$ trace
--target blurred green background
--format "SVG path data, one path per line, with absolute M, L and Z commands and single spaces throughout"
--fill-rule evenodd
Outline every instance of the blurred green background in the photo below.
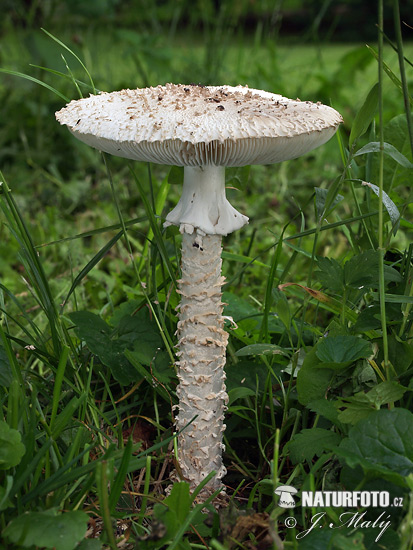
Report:
M 2 0 L 0 23 L 0 68 L 7 70 L 0 75 L 0 166 L 22 210 L 33 225 L 32 231 L 36 244 L 45 243 L 118 222 L 105 170 L 99 153 L 80 143 L 55 121 L 54 113 L 65 105 L 65 99 L 39 84 L 11 73 L 23 73 L 52 87 L 69 100 L 91 93 L 90 83 L 83 68 L 73 55 L 44 32 L 42 28 L 61 41 L 86 64 L 97 89 L 107 91 L 168 83 L 243 84 L 291 97 L 323 102 L 336 108 L 343 116 L 342 137 L 346 140 L 355 115 L 377 78 L 377 62 L 367 44 L 376 49 L 377 35 L 377 3 L 360 0 L 333 1 L 299 0 L 179 0 L 173 1 L 121 0 Z M 264 247 L 274 226 L 281 227 L 308 202 L 314 187 L 327 187 L 339 173 L 341 162 L 337 141 L 333 139 L 321 149 L 301 159 L 270 167 L 252 167 L 250 174 L 236 175 L 231 184 L 242 191 L 228 190 L 229 198 L 240 211 L 248 214 L 252 221 L 244 237 L 263 225 L 270 229 L 260 232 Z M 64 273 L 83 264 L 85 255 L 103 246 L 111 233 L 90 239 L 43 249 L 42 253 L 48 256 L 51 274 Z M 122 209 L 127 219 L 142 216 L 144 212 L 125 160 L 111 157 L 109 161 Z M 402 95 L 389 77 L 384 80 L 384 122 L 403 111 Z M 16 247 L 3 230 L 3 252 L 0 267 L 7 284 L 10 276 L 15 286 Z M 153 188 L 167 176 L 170 167 L 151 166 Z M 385 32 L 391 42 L 393 38 L 392 9 L 385 1 Z M 384 58 L 389 67 L 397 71 L 397 54 L 386 41 Z M 174 185 L 169 192 L 165 211 L 175 205 L 180 193 L 180 185 Z M 413 0 L 404 0 L 400 5 L 402 22 L 413 14 Z M 137 172 L 149 191 L 148 166 L 135 162 Z M 137 244 L 144 241 L 145 227 L 141 226 L 136 231 Z M 411 27 L 403 25 L 404 38 L 407 42 L 413 35 Z M 111 266 L 111 272 L 123 271 L 122 262 L 117 257 L 118 266 Z M 115 285 L 113 276 L 104 283 L 111 288 Z M 411 59 L 412 47 L 407 44 L 405 54 Z M 312 212 L 308 212 L 308 224 L 312 221 Z M 241 237 L 231 236 L 231 242 Z

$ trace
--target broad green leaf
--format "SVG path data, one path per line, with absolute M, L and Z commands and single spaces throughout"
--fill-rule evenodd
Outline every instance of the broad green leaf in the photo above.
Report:
M 339 263 L 335 259 L 331 258 L 320 257 L 317 259 L 317 263 L 319 270 L 315 272 L 315 277 L 319 280 L 323 287 L 335 292 L 342 292 L 344 285 L 344 276 L 343 269 Z
M 277 288 L 272 290 L 273 301 L 273 309 L 287 330 L 290 330 L 291 326 L 291 313 L 288 301 L 285 295 L 282 291 Z
M 400 540 L 398 535 L 393 529 L 389 528 L 385 530 L 377 542 L 376 539 L 380 532 L 380 528 L 365 528 L 355 531 L 354 526 L 347 527 L 338 523 L 332 528 L 326 527 L 331 524 L 331 519 L 327 517 L 322 529 L 314 529 L 309 533 L 299 540 L 298 550 L 362 550 L 394 550 L 400 547 Z M 348 515 L 343 517 L 343 522 L 350 519 Z M 381 513 L 377 513 L 375 520 Z
M 385 154 L 389 156 L 399 164 L 404 167 L 409 169 L 413 169 L 413 164 L 399 151 L 392 145 L 388 143 L 384 142 L 383 145 L 383 150 Z M 370 153 L 380 152 L 380 142 L 371 142 L 361 148 L 353 154 L 354 157 Z
M 21 440 L 21 436 L 20 432 L 14 429 L 10 428 L 6 422 L 0 420 L 0 470 L 5 470 L 17 466 L 20 462 L 25 452 L 25 447 Z
M 372 349 L 370 343 L 358 337 L 349 335 L 340 335 L 336 336 L 326 337 L 321 340 L 316 347 L 316 355 L 321 362 L 329 364 L 343 364 L 348 365 L 359 359 L 369 357 L 372 353 Z
M 323 215 L 328 216 L 338 203 L 342 201 L 344 197 L 338 193 L 335 197 L 331 205 L 325 213 L 324 212 L 327 197 L 329 190 L 317 187 L 315 187 L 315 203 L 316 215 L 318 219 Z
M 410 390 L 397 382 L 385 381 L 380 383 L 369 391 L 366 395 L 369 401 L 379 408 L 384 405 L 396 402 L 400 400 L 406 391 Z
M 331 518 L 326 517 L 316 525 L 325 529 L 314 529 L 308 534 L 301 538 L 298 548 L 300 550 L 368 550 L 363 542 L 364 538 L 364 529 L 354 533 L 354 527 L 346 527 L 339 523 L 333 527 L 329 527 L 332 525 Z M 346 517 L 347 520 L 351 519 Z
M 364 532 L 359 532 L 353 533 L 351 529 L 349 529 L 349 534 L 347 535 L 343 533 L 338 532 L 333 534 L 334 548 L 336 550 L 366 550 L 364 543 Z M 338 527 L 341 525 L 339 523 Z
M 328 549 L 330 541 L 331 541 L 334 534 L 334 532 L 332 529 L 322 529 L 314 530 L 304 536 L 300 541 L 298 546 L 299 550 L 315 550 Z
M 159 524 L 157 528 L 159 532 L 157 535 L 160 541 L 172 540 L 184 524 L 191 511 L 191 500 L 188 483 L 183 482 L 173 484 L 171 494 L 161 503 L 154 504 L 153 514 Z M 181 550 L 188 547 L 181 542 L 177 547 Z
M 237 351 L 235 355 L 238 356 L 263 355 L 272 355 L 279 354 L 283 355 L 288 356 L 288 355 L 284 349 L 274 344 L 252 344 L 242 348 Z
M 76 327 L 75 332 L 79 338 L 85 342 L 91 352 L 97 356 L 103 364 L 110 368 L 113 375 L 121 384 L 126 385 L 136 381 L 140 378 L 136 370 L 126 358 L 124 352 L 127 346 L 127 342 L 123 342 L 112 338 L 114 332 L 108 324 L 97 315 L 87 311 L 72 312 L 68 315 Z
M 406 116 L 404 113 L 394 116 L 385 126 L 384 131 L 384 135 L 385 141 L 395 147 L 397 151 L 406 152 L 410 151 L 410 146 Z
M 320 368 L 321 363 L 316 354 L 316 346 L 306 355 L 302 366 L 297 375 L 297 386 L 298 398 L 301 404 L 306 405 L 311 402 L 325 397 L 325 394 L 332 380 L 334 373 L 332 369 L 326 368 Z
M 102 544 L 99 540 L 95 539 L 84 539 L 76 548 L 76 550 L 102 550 Z
M 363 135 L 372 121 L 376 113 L 378 104 L 378 96 L 379 88 L 377 82 L 370 91 L 365 101 L 355 117 L 350 134 L 349 143 L 350 147 L 361 135 Z
M 316 413 L 326 418 L 335 424 L 338 422 L 338 412 L 334 402 L 323 398 L 324 399 L 319 399 L 311 402 L 307 404 L 307 408 Z
M 133 350 L 136 358 L 144 365 L 149 366 L 152 362 L 157 352 L 162 346 L 163 343 L 157 325 L 151 320 L 148 308 L 143 308 L 134 315 L 129 315 L 122 318 L 118 326 L 119 341 L 125 344 L 128 349 Z
M 389 527 L 382 533 L 378 541 L 376 540 L 380 532 L 380 527 L 378 531 L 377 527 L 375 528 L 368 528 L 363 530 L 364 539 L 364 543 L 366 550 L 378 550 L 379 547 L 382 550 L 392 550 L 395 548 L 401 548 L 401 541 L 398 533 L 393 529 Z M 396 527 L 397 525 L 397 521 L 391 523 Z M 381 490 L 382 488 L 382 484 L 378 489 Z M 381 514 L 379 514 L 375 517 L 377 517 Z
M 256 395 L 256 392 L 254 390 L 247 387 L 238 387 L 232 389 L 228 391 L 228 399 L 229 397 L 228 404 L 230 405 L 236 401 L 236 400 L 241 399 L 247 397 Z
M 385 125 L 384 132 L 384 140 L 391 145 L 408 159 L 411 160 L 410 156 L 411 152 L 409 134 L 407 122 L 405 114 L 401 114 L 394 117 Z M 387 156 L 384 166 L 384 183 L 386 191 L 391 188 L 395 190 L 400 186 L 410 186 L 412 172 L 410 168 L 405 168 L 392 159 L 391 157 Z
M 390 217 L 393 227 L 394 225 L 393 234 L 395 235 L 397 231 L 401 216 L 401 215 L 397 207 L 384 190 L 382 192 L 382 201 Z M 369 188 L 380 198 L 380 190 L 378 186 L 374 184 L 367 182 L 363 182 L 363 185 Z
M 19 545 L 19 547 L 29 548 L 33 546 L 39 548 L 66 550 L 74 550 L 78 543 L 84 538 L 87 529 L 88 515 L 81 511 L 71 511 L 57 515 L 55 510 L 49 510 L 42 512 L 27 512 L 12 520 L 2 532 L 6 540 Z
M 293 438 L 288 444 L 288 448 L 291 460 L 295 464 L 305 461 L 311 461 L 314 456 L 321 456 L 322 453 L 329 450 L 339 444 L 341 439 L 340 435 L 332 431 L 320 428 L 311 428 L 309 429 L 304 429 L 296 435 Z
M 399 271 L 392 267 L 387 265 L 384 265 L 384 278 L 385 282 L 395 282 L 397 283 L 402 282 L 403 278 Z M 413 299 L 412 302 L 413 304 Z
M 395 382 L 386 381 L 378 384 L 366 393 L 362 392 L 357 392 L 354 396 L 338 399 L 335 403 L 336 409 L 341 409 L 338 415 L 339 421 L 344 423 L 355 424 L 360 420 L 367 417 L 372 413 L 384 405 L 392 404 L 400 400 L 404 393 L 410 389 L 406 388 Z
M 230 316 L 237 323 L 244 318 L 253 316 L 260 312 L 256 305 L 245 299 L 239 297 L 239 296 L 227 291 L 223 293 L 222 301 L 226 304 L 224 311 L 224 315 Z
M 380 313 L 379 296 L 377 292 L 372 292 L 372 296 L 376 301 L 361 311 L 358 315 L 356 323 L 353 325 L 352 329 L 356 332 L 366 332 L 377 329 L 381 326 Z M 389 323 L 394 323 L 395 320 L 401 320 L 402 315 L 401 310 L 397 303 L 402 301 L 403 296 L 394 296 L 399 299 L 392 304 L 392 300 L 386 300 L 386 317 Z M 386 279 L 386 266 L 385 267 L 385 281 Z M 387 298 L 390 295 L 386 295 Z
M 361 287 L 372 285 L 378 281 L 379 255 L 377 251 L 371 249 L 354 256 L 344 264 L 344 280 L 345 284 L 353 288 L 357 289 Z
M 361 420 L 368 417 L 368 416 L 376 411 L 375 407 L 369 400 L 367 396 L 364 392 L 358 392 L 353 396 L 347 397 L 349 398 L 338 399 L 335 404 L 337 409 L 341 409 L 338 415 L 338 420 L 343 423 L 348 424 L 356 424 Z
M 236 388 L 248 388 L 256 392 L 258 389 L 263 391 L 268 374 L 268 370 L 260 360 L 252 357 L 249 359 L 240 359 L 238 363 L 234 364 L 227 364 L 225 368 L 226 378 L 226 386 L 228 392 Z
M 400 374 L 404 372 L 408 369 L 413 366 L 413 347 L 411 342 L 401 340 L 394 335 L 389 335 L 388 343 L 389 347 L 389 357 L 390 361 L 394 366 L 397 373 Z
M 353 325 L 352 330 L 358 333 L 366 332 L 372 330 L 377 329 L 381 326 L 380 309 L 380 304 L 371 304 L 361 311 L 358 316 L 356 323 Z
M 155 359 L 151 367 L 153 373 L 156 378 L 160 383 L 164 384 L 168 384 L 172 380 L 176 378 L 176 372 L 168 352 L 165 350 L 156 353 Z
M 339 455 L 344 457 L 347 463 L 352 467 L 359 465 L 367 472 L 371 472 L 403 486 L 405 485 L 404 477 L 413 473 L 413 440 L 412 436 L 413 430 L 413 414 L 407 409 L 395 408 L 391 410 L 381 409 L 371 414 L 365 419 L 359 421 L 354 427 L 350 429 L 348 437 L 344 439 L 336 450 Z
M 70 313 L 68 316 L 76 326 L 75 332 L 81 340 L 87 340 L 88 347 L 92 353 L 98 354 L 100 347 L 107 339 L 111 337 L 113 330 L 100 316 L 87 311 L 78 311 Z
M 189 484 L 185 482 L 174 483 L 171 492 L 167 498 L 162 502 L 165 504 L 176 514 L 177 519 L 179 523 L 183 523 L 190 511 L 191 507 L 191 501 L 190 497 Z

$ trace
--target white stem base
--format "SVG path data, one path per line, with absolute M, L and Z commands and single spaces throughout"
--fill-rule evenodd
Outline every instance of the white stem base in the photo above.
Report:
M 221 287 L 224 279 L 221 275 L 221 235 L 208 235 L 200 238 L 198 234 L 190 235 L 184 232 L 182 246 L 182 278 L 179 282 L 179 292 L 181 296 L 178 330 L 178 377 L 180 382 L 176 392 L 179 398 L 179 413 L 176 419 L 176 428 L 183 431 L 178 437 L 178 451 L 179 463 L 183 476 L 190 484 L 192 491 L 214 469 L 218 474 L 208 483 L 201 495 L 202 500 L 222 486 L 221 479 L 227 472 L 222 463 L 224 421 L 227 399 L 224 368 L 226 347 L 228 336 L 224 329 L 223 308 Z M 189 426 L 184 428 L 196 415 L 197 417 Z
M 212 234 L 227 235 L 248 223 L 248 218 L 231 206 L 225 195 L 225 168 L 221 166 L 207 166 L 197 167 L 185 166 L 184 171 L 184 183 L 181 197 L 176 207 L 170 212 L 166 218 L 165 226 L 176 225 L 180 227 L 181 232 L 192 234 L 194 229 L 198 229 L 201 234 L 214 235 Z

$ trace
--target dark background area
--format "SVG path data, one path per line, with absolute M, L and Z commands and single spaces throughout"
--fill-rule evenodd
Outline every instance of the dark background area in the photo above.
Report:
M 161 33 L 167 28 L 170 34 L 175 35 L 180 32 L 195 32 L 217 23 L 220 19 L 243 35 L 253 34 L 259 32 L 266 36 L 271 35 L 284 39 L 299 35 L 303 39 L 313 39 L 346 42 L 372 40 L 376 39 L 377 2 L 367 0 L 214 0 L 86 0 L 2 0 L 2 16 L 0 20 L 0 30 L 4 31 L 11 26 L 16 28 L 62 26 L 80 30 L 92 26 L 114 24 L 137 30 L 153 31 Z M 401 21 L 412 25 L 413 0 L 405 0 L 400 3 Z M 385 28 L 393 18 L 392 2 L 385 0 L 384 5 Z

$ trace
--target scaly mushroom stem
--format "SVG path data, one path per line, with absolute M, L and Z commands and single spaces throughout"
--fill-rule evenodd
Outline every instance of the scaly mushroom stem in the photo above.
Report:
M 178 439 L 178 450 L 179 464 L 184 478 L 189 481 L 192 491 L 214 469 L 217 473 L 200 494 L 201 500 L 222 486 L 221 479 L 227 473 L 222 461 L 224 421 L 227 399 L 224 368 L 228 336 L 224 329 L 222 294 L 221 289 L 224 279 L 221 275 L 221 245 L 222 235 L 226 235 L 248 223 L 248 218 L 233 208 L 225 197 L 225 167 L 209 165 L 205 166 L 185 166 L 183 191 L 179 203 L 167 217 L 165 225 L 179 225 L 182 236 L 182 277 L 178 284 L 181 298 L 178 328 L 178 370 L 179 384 L 177 391 L 179 402 L 179 412 L 176 425 L 177 430 L 183 430 Z
M 248 222 L 248 218 L 231 206 L 225 195 L 225 166 L 220 166 L 210 165 L 206 166 L 184 166 L 184 183 L 181 197 L 176 207 L 170 212 L 166 218 L 165 226 L 176 225 L 180 227 L 181 232 L 193 233 L 195 228 L 208 235 L 217 234 L 226 235 L 240 228 Z
M 226 347 L 228 336 L 224 329 L 222 294 L 221 289 L 224 279 L 221 275 L 221 235 L 208 235 L 201 237 L 195 233 L 191 235 L 184 233 L 182 244 L 182 277 L 179 282 L 179 292 L 181 296 L 178 327 L 178 371 L 179 385 L 177 391 L 179 399 L 179 413 L 176 419 L 176 430 L 183 430 L 178 437 L 178 450 L 179 464 L 183 475 L 194 490 L 213 469 L 217 472 L 216 476 L 208 483 L 201 496 L 202 500 L 222 486 L 221 479 L 227 472 L 222 463 L 224 421 L 227 399 L 224 368 Z M 196 415 L 197 417 L 189 426 L 184 428 Z

